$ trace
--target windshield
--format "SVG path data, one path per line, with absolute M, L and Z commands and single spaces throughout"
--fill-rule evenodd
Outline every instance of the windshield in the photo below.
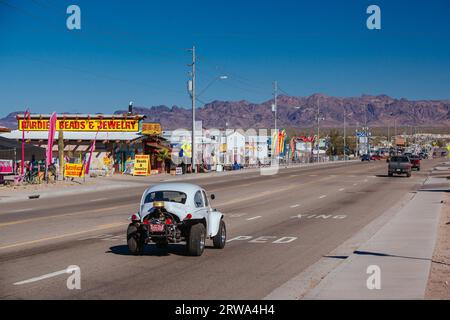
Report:
M 409 162 L 409 161 L 408 157 L 402 156 L 403 157 L 399 157 L 395 156 L 397 157 L 392 157 L 391 160 L 393 162 Z
M 151 203 L 156 201 L 173 202 L 178 203 L 185 204 L 186 200 L 187 197 L 185 193 L 180 192 L 176 191 L 158 191 L 147 194 L 144 203 Z

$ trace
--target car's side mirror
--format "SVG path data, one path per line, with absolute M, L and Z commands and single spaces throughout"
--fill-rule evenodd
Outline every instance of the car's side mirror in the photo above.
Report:
M 213 194 L 211 194 L 210 198 L 212 199 L 210 200 L 215 200 L 215 195 Z

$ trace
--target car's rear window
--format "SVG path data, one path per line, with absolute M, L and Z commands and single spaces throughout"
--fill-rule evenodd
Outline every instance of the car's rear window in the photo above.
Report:
M 185 204 L 186 200 L 187 197 L 185 193 L 176 191 L 158 191 L 147 194 L 144 203 L 151 203 L 156 201 L 173 202 L 178 203 Z
M 394 162 L 409 162 L 409 161 L 408 157 L 403 156 L 401 157 L 395 156 L 391 158 L 391 161 Z

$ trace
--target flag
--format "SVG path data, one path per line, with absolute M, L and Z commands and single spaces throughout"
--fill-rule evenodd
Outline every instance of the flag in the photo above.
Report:
M 25 142 L 25 134 L 24 125 L 22 125 L 22 149 L 21 166 L 21 175 L 24 175 L 24 166 Z M 24 121 L 29 120 L 30 120 L 30 111 L 27 109 L 24 114 Z
M 90 153 L 89 158 L 86 165 L 85 170 L 85 174 L 88 175 L 89 173 L 90 166 L 93 153 L 95 151 L 95 147 L 97 138 L 99 131 L 102 127 L 103 121 L 99 126 L 98 128 L 95 136 L 90 149 Z
M 47 167 L 51 165 L 52 163 L 52 153 L 54 138 L 56 130 L 56 125 L 57 117 L 56 113 L 53 113 L 51 117 L 50 116 L 48 135 L 48 141 L 46 153 L 46 163 Z

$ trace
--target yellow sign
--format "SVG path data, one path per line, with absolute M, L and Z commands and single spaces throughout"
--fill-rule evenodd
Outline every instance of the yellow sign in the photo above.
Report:
M 67 177 L 71 177 L 75 178 L 84 177 L 84 168 L 83 164 L 76 164 L 66 163 L 64 169 L 64 176 Z
M 121 119 L 122 120 L 112 119 L 68 119 L 66 120 L 57 120 L 56 131 L 62 130 L 63 131 L 87 131 L 100 132 L 104 131 L 115 132 L 139 132 L 139 121 L 134 119 L 127 120 Z M 18 129 L 28 131 L 48 131 L 49 127 L 49 119 L 32 119 L 28 120 L 18 119 Z
M 161 124 L 159 123 L 143 123 L 142 126 L 142 134 L 147 135 L 160 135 L 162 131 Z
M 135 157 L 133 175 L 136 176 L 145 176 L 149 175 L 150 171 L 150 156 L 148 155 L 136 155 Z
M 105 166 L 109 166 L 111 163 L 111 159 L 108 157 L 103 157 L 103 163 Z

